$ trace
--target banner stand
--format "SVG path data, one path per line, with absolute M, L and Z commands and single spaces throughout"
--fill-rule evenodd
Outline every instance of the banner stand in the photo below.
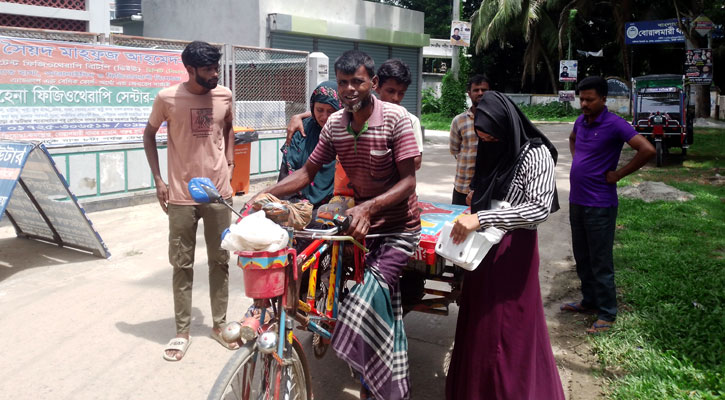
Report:
M 38 240 L 91 253 L 101 258 L 110 258 L 110 253 L 105 244 L 75 197 L 71 192 L 65 179 L 58 171 L 53 160 L 44 145 L 40 143 L 31 143 L 0 141 L 0 220 L 5 214 L 14 227 L 18 237 Z

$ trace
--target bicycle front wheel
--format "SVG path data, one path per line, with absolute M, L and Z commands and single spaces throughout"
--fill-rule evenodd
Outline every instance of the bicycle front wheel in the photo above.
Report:
M 249 342 L 235 352 L 218 377 L 209 394 L 208 400 L 264 400 L 277 398 L 287 400 L 311 400 L 311 382 L 305 357 L 299 344 L 295 339 L 288 358 L 289 362 L 283 366 L 279 365 L 272 355 L 263 354 L 256 350 L 254 341 Z

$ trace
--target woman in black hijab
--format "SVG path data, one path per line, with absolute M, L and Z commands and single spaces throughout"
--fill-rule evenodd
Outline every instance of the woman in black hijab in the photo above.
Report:
M 557 152 L 549 140 L 531 123 L 508 97 L 495 91 L 488 91 L 477 104 L 474 124 L 479 140 L 475 174 L 472 180 L 470 197 L 472 214 L 460 217 L 451 232 L 454 243 L 461 243 L 472 231 L 495 227 L 506 232 L 500 243 L 494 246 L 476 269 L 465 274 L 461 296 L 454 348 L 446 385 L 446 399 L 535 399 L 564 400 L 564 394 L 551 348 L 543 309 L 538 276 L 539 262 L 536 226 L 547 219 L 550 213 L 558 209 L 554 173 Z M 509 202 L 511 207 L 492 209 L 492 200 Z

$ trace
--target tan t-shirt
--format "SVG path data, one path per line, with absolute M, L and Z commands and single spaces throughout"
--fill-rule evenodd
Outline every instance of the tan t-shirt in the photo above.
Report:
M 183 83 L 162 90 L 156 95 L 148 123 L 157 128 L 165 121 L 167 122 L 168 138 L 167 156 L 168 160 L 169 203 L 180 205 L 191 205 L 195 204 L 188 191 L 188 181 L 194 177 L 209 177 L 225 199 L 233 195 L 231 186 L 227 160 L 225 154 L 224 126 L 226 122 L 231 123 L 233 119 L 233 100 L 231 91 L 227 87 L 219 86 L 203 95 L 194 94 L 188 91 Z

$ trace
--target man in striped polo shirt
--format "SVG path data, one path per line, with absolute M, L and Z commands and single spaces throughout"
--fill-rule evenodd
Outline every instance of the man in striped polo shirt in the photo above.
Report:
M 417 202 L 414 158 L 420 154 L 407 111 L 398 105 L 377 100 L 371 93 L 378 80 L 374 73 L 374 61 L 366 54 L 355 49 L 344 53 L 334 62 L 339 96 L 345 108 L 330 116 L 320 135 L 319 143 L 303 167 L 264 191 L 278 197 L 296 193 L 311 182 L 321 166 L 338 158 L 347 174 L 354 192 L 355 206 L 346 212 L 352 219 L 348 233 L 360 241 L 369 233 L 385 235 L 365 242 L 370 251 L 366 256 L 364 282 L 354 286 L 341 304 L 337 322 L 331 344 L 338 355 L 362 376 L 361 399 L 371 395 L 376 398 L 393 400 L 409 398 L 407 341 L 403 327 L 399 283 L 399 276 L 416 247 L 420 232 L 420 217 Z
M 476 74 L 470 77 L 467 86 L 467 93 L 473 105 L 464 112 L 454 117 L 451 124 L 449 148 L 451 153 L 456 159 L 456 173 L 454 183 L 454 188 L 452 198 L 452 204 L 457 205 L 466 205 L 466 198 L 470 192 L 470 186 L 471 180 L 474 174 L 478 142 L 479 140 L 474 129 L 474 116 L 477 105 L 484 93 L 490 89 L 490 83 L 485 75 Z

